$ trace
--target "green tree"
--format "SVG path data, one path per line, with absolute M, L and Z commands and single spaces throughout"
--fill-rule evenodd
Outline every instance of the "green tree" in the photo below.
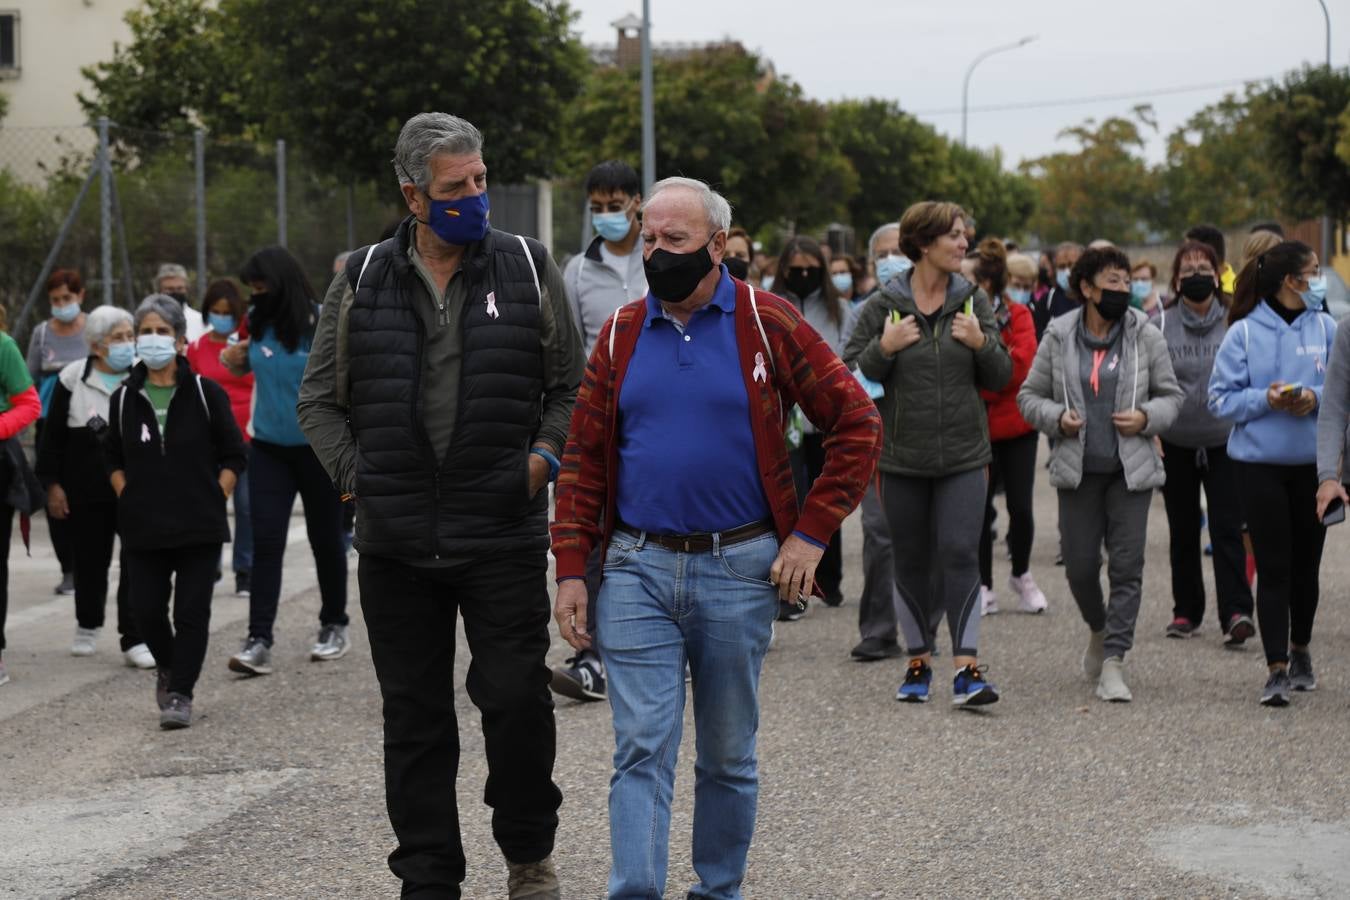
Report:
M 1344 140 L 1345 114 L 1350 108 L 1350 70 L 1321 67 L 1305 67 L 1255 95 L 1251 101 L 1251 111 L 1264 138 L 1265 160 L 1275 174 L 1287 211 L 1295 215 L 1310 217 L 1326 214 L 1342 224 L 1350 213 L 1350 164 L 1337 153 L 1338 145 Z
M 951 143 L 948 147 L 937 184 L 936 196 L 958 202 L 974 217 L 977 235 L 1020 236 L 1027 226 L 1037 206 L 1037 192 L 1032 179 L 1023 174 L 1006 172 L 1003 167 L 1001 153 L 997 149 L 988 152 Z

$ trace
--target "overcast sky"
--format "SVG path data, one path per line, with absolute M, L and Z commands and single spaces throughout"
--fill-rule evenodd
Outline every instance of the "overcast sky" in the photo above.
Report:
M 962 81 L 967 67 L 980 52 L 1034 34 L 1039 38 L 1026 46 L 980 62 L 970 82 L 970 108 L 999 107 L 996 111 L 970 112 L 968 140 L 972 145 L 1004 148 L 1005 164 L 1077 146 L 1057 133 L 1086 119 L 1128 114 L 1136 103 L 1153 103 L 1161 134 L 1149 138 L 1148 157 L 1156 161 L 1163 157 L 1163 137 L 1197 110 L 1223 97 L 1224 87 L 1157 95 L 1199 85 L 1234 83 L 1226 90 L 1241 91 L 1241 81 L 1277 76 L 1304 63 L 1321 64 L 1325 58 L 1325 24 L 1318 0 L 1129 0 L 1119 3 L 1096 0 L 855 0 L 773 4 L 748 0 L 651 0 L 654 42 L 709 42 L 731 37 L 772 60 L 778 72 L 801 84 L 808 95 L 818 99 L 876 96 L 894 99 L 945 134 L 960 138 Z M 615 32 L 609 24 L 628 13 L 641 14 L 641 0 L 572 0 L 585 43 L 613 44 Z M 1332 20 L 1332 63 L 1343 67 L 1350 58 L 1350 0 L 1325 0 Z M 1008 105 L 1124 94 L 1143 96 L 1020 110 L 1003 109 Z

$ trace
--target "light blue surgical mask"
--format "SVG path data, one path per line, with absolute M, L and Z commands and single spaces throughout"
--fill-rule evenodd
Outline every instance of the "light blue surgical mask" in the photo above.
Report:
M 1151 294 L 1153 286 L 1152 280 L 1148 279 L 1136 279 L 1131 281 L 1131 292 L 1132 298 L 1138 301 L 1144 300 Z
M 228 335 L 232 333 L 236 330 L 236 319 L 233 315 L 225 314 L 208 313 L 209 324 L 213 331 L 220 335 Z
M 1008 297 L 1011 301 L 1021 305 L 1026 305 L 1030 303 L 1032 297 L 1032 293 L 1030 289 L 1008 288 L 1006 292 Z
M 883 285 L 912 268 L 914 263 L 907 257 L 901 254 L 892 254 L 881 258 L 876 261 L 876 266 L 878 281 Z
M 51 308 L 52 317 L 58 321 L 65 323 L 69 323 L 75 320 L 81 314 L 81 308 L 79 302 L 73 302 L 62 305 L 53 305 Z
M 839 294 L 847 294 L 851 292 L 853 288 L 853 280 L 850 273 L 845 272 L 832 274 L 831 279 Z
M 1056 282 L 1059 288 L 1067 293 L 1069 286 L 1070 268 L 1059 268 L 1056 274 Z
M 135 358 L 135 345 L 130 342 L 109 343 L 106 361 L 107 365 L 116 372 L 121 372 L 130 368 Z
M 616 212 L 612 213 L 600 213 L 592 214 L 592 224 L 597 233 L 604 239 L 611 242 L 619 242 L 628 236 L 632 226 L 632 221 L 626 212 Z
M 775 280 L 773 275 L 764 275 L 761 279 L 761 288 L 766 291 L 771 291 Z
M 169 335 L 147 334 L 137 336 L 136 349 L 136 354 L 146 365 L 149 369 L 156 370 L 163 369 L 176 358 L 176 341 L 174 337 Z
M 1309 310 L 1320 311 L 1324 308 L 1327 289 L 1327 280 L 1325 275 L 1320 275 L 1314 278 L 1307 278 L 1308 287 L 1307 291 L 1300 292 L 1300 296 Z

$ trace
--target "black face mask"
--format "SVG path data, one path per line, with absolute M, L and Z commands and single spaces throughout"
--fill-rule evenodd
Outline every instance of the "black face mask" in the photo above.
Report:
M 1120 320 L 1129 307 L 1130 291 L 1125 291 L 1103 289 L 1097 305 L 1098 313 L 1106 320 L 1112 322 Z
M 783 284 L 800 299 L 804 299 L 821 287 L 823 268 L 816 266 L 809 267 L 789 267 Z
M 683 302 L 693 293 L 703 279 L 713 269 L 713 262 L 706 243 L 696 251 L 683 254 L 674 253 L 658 248 L 644 260 L 644 269 L 650 291 L 660 301 L 673 304 Z
M 187 306 L 189 302 L 189 298 L 187 292 L 166 292 L 167 296 L 171 297 L 180 303 L 180 305 Z
M 734 257 L 725 257 L 723 261 L 727 268 L 728 272 L 732 277 L 743 281 L 748 278 L 749 270 L 749 261 L 747 260 Z
M 1213 275 L 1207 274 L 1193 274 L 1180 280 L 1179 289 L 1182 296 L 1194 302 L 1199 302 L 1205 300 L 1215 293 L 1216 288 Z

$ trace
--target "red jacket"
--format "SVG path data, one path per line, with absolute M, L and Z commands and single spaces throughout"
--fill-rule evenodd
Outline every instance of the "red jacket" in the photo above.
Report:
M 744 382 L 751 404 L 751 423 L 762 482 L 780 542 L 796 530 L 825 545 L 862 498 L 879 458 L 882 437 L 879 413 L 857 380 L 795 307 L 777 296 L 755 291 L 759 324 L 751 308 L 749 286 L 736 279 L 735 326 Z M 646 298 L 622 306 L 601 330 L 580 387 L 557 482 L 555 519 L 551 531 L 557 578 L 583 577 L 588 553 L 597 543 L 606 544 L 616 516 L 617 452 L 615 416 L 625 376 L 647 315 Z M 784 437 L 786 412 L 796 403 L 825 437 L 826 464 L 799 511 Z M 767 360 L 764 355 L 766 339 L 771 352 Z
M 229 345 L 225 342 L 213 340 L 213 332 L 209 331 L 187 346 L 186 356 L 193 371 L 218 383 L 225 391 L 230 400 L 231 410 L 246 443 L 250 441 L 248 427 L 251 415 L 254 378 L 252 372 L 240 377 L 232 374 L 219 359 L 220 353 Z
M 1006 440 L 1022 436 L 1034 430 L 1023 418 L 1018 408 L 1017 393 L 1029 372 L 1037 350 L 1037 340 L 1032 312 L 1024 305 L 1002 300 L 996 313 L 1001 323 L 1005 309 L 1011 315 L 1005 324 L 1001 324 L 1001 337 L 1012 359 L 1012 375 L 1003 389 L 997 392 L 980 391 L 987 406 L 991 442 Z

